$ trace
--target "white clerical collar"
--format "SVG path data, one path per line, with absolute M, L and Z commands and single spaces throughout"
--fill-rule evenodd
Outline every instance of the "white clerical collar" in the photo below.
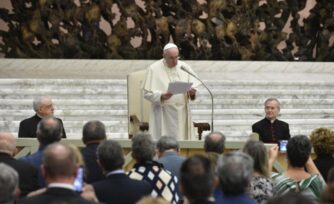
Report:
M 124 170 L 120 169 L 119 170 L 115 170 L 107 173 L 106 176 L 109 176 L 115 174 L 124 174 L 125 173 Z
M 75 190 L 74 186 L 72 184 L 62 183 L 50 183 L 48 186 L 48 188 L 65 188 L 71 190 Z

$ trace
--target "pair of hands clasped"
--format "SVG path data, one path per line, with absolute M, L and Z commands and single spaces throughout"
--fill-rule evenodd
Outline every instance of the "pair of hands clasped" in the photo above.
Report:
M 187 90 L 187 95 L 189 96 L 191 100 L 194 100 L 196 95 L 196 89 L 192 88 L 188 91 Z M 166 93 L 161 94 L 161 101 L 167 100 L 171 98 L 173 95 L 172 93 L 168 92 Z

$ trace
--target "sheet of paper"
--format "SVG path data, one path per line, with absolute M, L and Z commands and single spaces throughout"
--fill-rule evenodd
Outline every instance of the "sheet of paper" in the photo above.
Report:
M 191 87 L 193 83 L 178 81 L 174 81 L 176 82 L 170 82 L 168 88 L 168 92 L 172 93 L 173 94 L 177 94 L 184 93 L 191 89 Z

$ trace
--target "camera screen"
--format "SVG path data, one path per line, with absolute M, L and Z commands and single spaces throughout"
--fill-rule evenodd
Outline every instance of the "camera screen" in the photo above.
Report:
M 286 148 L 288 141 L 289 140 L 280 140 L 279 143 L 279 150 L 282 152 L 286 152 L 287 150 L 287 146 Z
M 75 189 L 77 192 L 81 192 L 82 191 L 83 183 L 83 168 L 81 167 L 79 168 L 78 169 L 78 170 L 76 178 L 73 185 L 74 185 Z

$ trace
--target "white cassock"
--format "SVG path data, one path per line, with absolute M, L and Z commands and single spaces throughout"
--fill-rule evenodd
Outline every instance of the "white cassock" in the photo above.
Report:
M 151 109 L 149 123 L 149 130 L 152 137 L 158 139 L 162 136 L 173 136 L 180 140 L 190 140 L 195 138 L 189 105 L 189 98 L 187 94 L 175 94 L 169 99 L 162 102 L 160 98 L 162 94 L 167 92 L 169 83 L 175 81 L 193 82 L 192 88 L 197 87 L 200 83 L 199 81 L 179 68 L 183 66 L 192 73 L 194 73 L 190 66 L 182 61 L 178 61 L 177 67 L 170 68 L 166 66 L 164 59 L 162 59 L 152 64 L 149 68 L 148 68 L 145 81 L 143 85 L 144 94 L 144 98 L 151 102 Z

